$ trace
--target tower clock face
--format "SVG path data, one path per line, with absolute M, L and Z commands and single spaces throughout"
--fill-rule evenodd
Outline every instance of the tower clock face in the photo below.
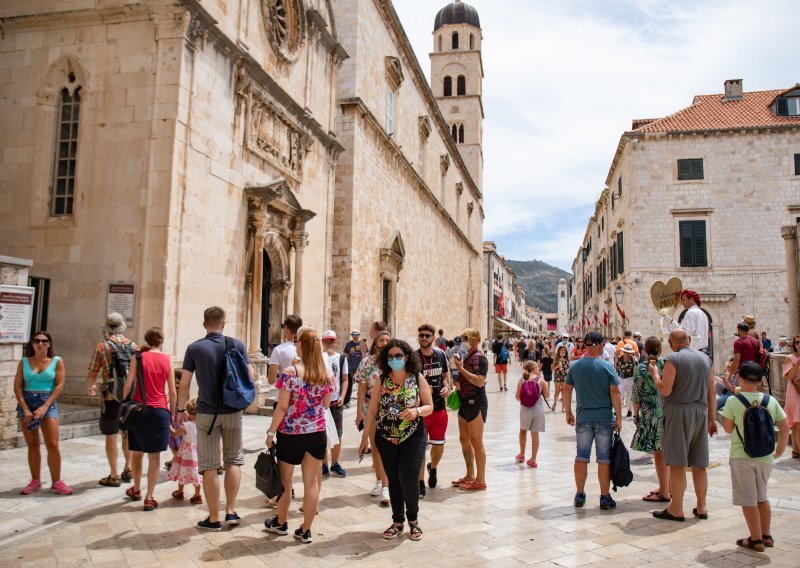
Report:
M 262 9 L 264 20 L 271 46 L 280 59 L 291 64 L 298 59 L 305 41 L 305 10 L 301 0 L 262 0 Z

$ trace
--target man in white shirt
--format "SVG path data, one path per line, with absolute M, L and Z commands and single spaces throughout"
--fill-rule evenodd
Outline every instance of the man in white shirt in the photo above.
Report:
M 289 315 L 283 323 L 282 330 L 284 342 L 278 345 L 273 349 L 268 362 L 268 381 L 270 385 L 274 385 L 277 380 L 278 374 L 291 365 L 294 360 L 298 358 L 295 343 L 297 332 L 303 323 L 301 318 L 296 315 Z
M 331 394 L 330 409 L 340 442 L 331 449 L 331 463 L 330 472 L 340 477 L 346 477 L 346 472 L 339 462 L 343 425 L 342 420 L 344 397 L 349 379 L 349 371 L 347 358 L 336 352 L 337 334 L 332 330 L 326 330 L 322 336 L 323 356 L 327 367 L 334 381 L 334 390 Z M 327 451 L 322 467 L 323 478 L 327 477 L 329 473 Z
M 602 353 L 601 357 L 606 361 L 614 365 L 615 361 L 616 349 L 614 342 L 609 339 L 610 338 L 605 338 L 605 342 Z
M 679 326 L 687 332 L 691 339 L 691 347 L 697 350 L 708 352 L 708 337 L 709 325 L 708 318 L 704 312 L 700 309 L 701 301 L 699 294 L 692 290 L 682 290 L 680 300 L 686 311 Z
M 571 358 L 575 349 L 574 343 L 570 342 L 570 337 L 568 333 L 564 333 L 561 340 L 557 343 L 555 349 L 556 353 L 558 349 L 562 344 L 567 348 L 569 358 Z

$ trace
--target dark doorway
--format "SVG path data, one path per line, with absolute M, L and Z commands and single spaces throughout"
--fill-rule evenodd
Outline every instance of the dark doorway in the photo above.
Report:
M 704 308 L 700 308 L 703 313 L 707 316 L 709 326 L 708 329 L 708 354 L 713 362 L 714 357 L 713 356 L 714 346 L 713 321 L 711 316 Z M 684 310 L 679 316 L 678 323 L 681 323 L 687 310 Z
M 270 259 L 266 251 L 262 251 L 263 258 L 262 281 L 262 300 L 260 345 L 261 351 L 264 355 L 268 355 L 271 348 L 269 341 L 269 327 L 272 296 L 271 291 L 272 269 Z
M 47 329 L 49 300 L 50 282 L 50 278 L 29 277 L 28 285 L 34 289 L 30 335 L 31 338 L 38 331 Z
M 390 308 L 390 288 L 391 282 L 385 278 L 382 282 L 382 318 L 385 323 L 389 324 Z

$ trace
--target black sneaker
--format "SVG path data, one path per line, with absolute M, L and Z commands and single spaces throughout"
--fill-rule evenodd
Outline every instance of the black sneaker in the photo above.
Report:
M 312 543 L 312 536 L 310 530 L 305 530 L 304 532 L 302 525 L 293 533 L 294 538 L 305 544 Z
M 600 496 L 600 508 L 603 510 L 607 510 L 611 509 L 616 508 L 616 503 L 613 499 L 610 494 Z
M 211 522 L 209 516 L 207 518 L 197 523 L 196 527 L 200 530 L 214 532 L 218 532 L 222 530 L 222 523 L 218 521 L 216 522 Z
M 235 512 L 231 514 L 226 514 L 225 519 L 225 521 L 226 525 L 231 526 L 235 526 L 240 524 L 241 520 L 239 516 Z
M 420 499 L 424 499 L 426 495 L 426 489 L 425 484 L 423 480 L 419 480 L 419 497 Z
M 430 461 L 427 465 L 427 470 L 429 475 L 428 482 L 428 486 L 431 488 L 435 488 L 437 484 L 437 470 L 431 467 Z
M 288 522 L 281 524 L 278 523 L 278 519 L 277 515 L 269 519 L 264 521 L 265 528 L 269 532 L 283 536 L 288 535 Z

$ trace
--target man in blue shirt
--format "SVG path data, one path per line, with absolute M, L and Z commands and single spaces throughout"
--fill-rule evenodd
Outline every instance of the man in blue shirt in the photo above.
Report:
M 620 382 L 613 365 L 601 358 L 604 340 L 598 332 L 589 332 L 583 340 L 588 353 L 582 358 L 571 363 L 564 391 L 567 410 L 566 418 L 568 425 L 576 425 L 577 453 L 574 466 L 574 473 L 576 485 L 575 506 L 582 507 L 586 502 L 585 486 L 587 475 L 587 465 L 590 460 L 592 446 L 594 442 L 598 467 L 598 476 L 601 494 L 600 499 L 600 508 L 605 510 L 617 507 L 610 495 L 610 470 L 612 438 L 613 430 L 620 431 L 622 420 L 619 386 Z M 577 421 L 572 412 L 571 402 L 573 388 L 577 396 Z

